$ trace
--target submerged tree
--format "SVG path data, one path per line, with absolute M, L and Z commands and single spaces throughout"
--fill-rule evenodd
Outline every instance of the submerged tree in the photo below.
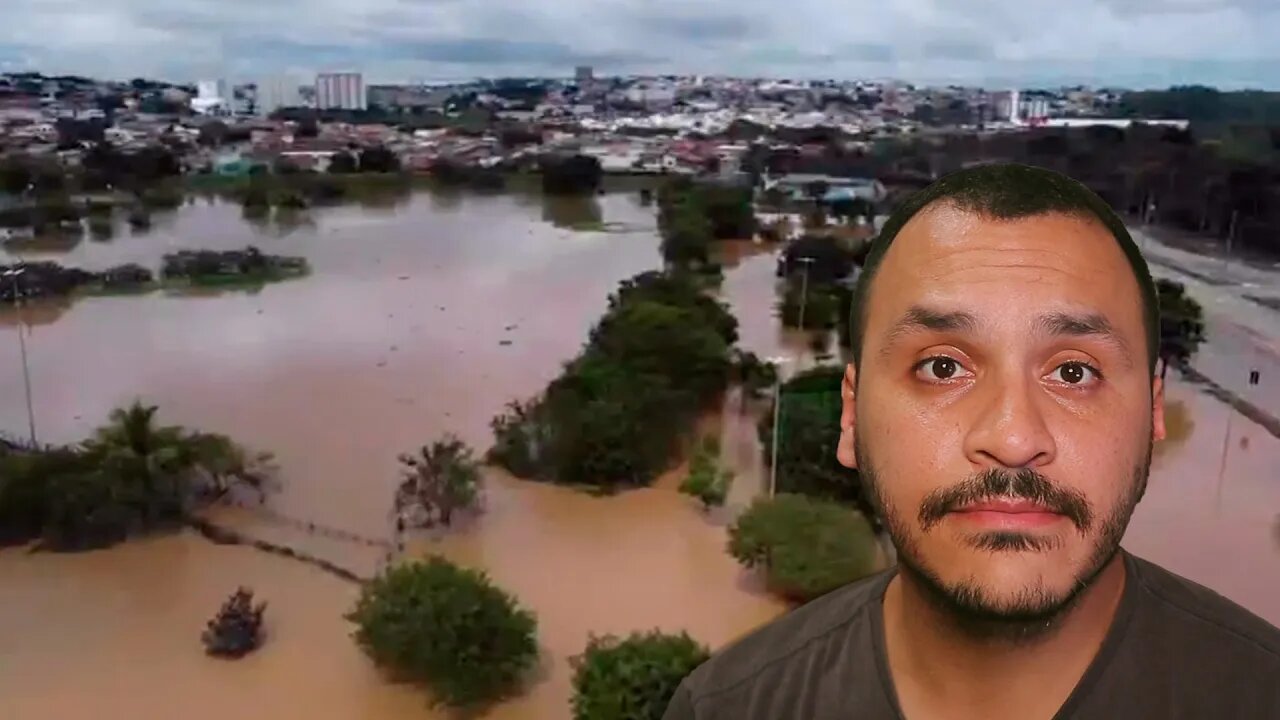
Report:
M 1158 356 L 1161 363 L 1161 378 L 1166 376 L 1170 362 L 1181 365 L 1187 363 L 1206 339 L 1203 310 L 1200 304 L 1186 293 L 1184 285 L 1168 279 L 1157 279 L 1156 286 L 1160 311 L 1160 332 Z
M 202 635 L 202 640 L 208 654 L 222 657 L 239 658 L 258 648 L 263 640 L 263 617 L 266 606 L 265 601 L 253 606 L 253 591 L 240 586 L 224 603 L 215 617 L 209 621 Z
M 410 524 L 420 527 L 430 527 L 440 524 L 449 527 L 456 511 L 475 507 L 479 500 L 480 480 L 479 464 L 474 458 L 473 451 L 454 435 L 448 434 L 443 438 L 419 449 L 416 455 L 403 454 L 398 458 L 404 466 L 404 478 L 396 493 L 395 506 L 397 517 L 409 519 Z
M 691 496 L 701 501 L 704 511 L 724 505 L 734 477 L 733 471 L 722 468 L 719 461 L 720 451 L 720 442 L 713 436 L 707 436 L 702 440 L 696 453 L 690 462 L 688 475 L 679 488 L 680 492 Z
M 536 619 L 513 596 L 493 584 L 485 572 L 460 567 L 438 556 L 426 560 L 392 567 L 363 586 L 356 607 L 345 617 L 356 625 L 355 641 L 372 660 L 403 678 L 425 684 L 438 702 L 453 706 L 475 706 L 492 701 L 517 688 L 524 675 L 537 663 Z

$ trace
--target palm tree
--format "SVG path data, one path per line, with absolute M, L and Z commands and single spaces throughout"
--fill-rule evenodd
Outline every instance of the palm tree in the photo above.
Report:
M 177 426 L 156 426 L 154 416 L 158 408 L 154 406 L 144 406 L 136 400 L 130 407 L 114 409 L 109 416 L 110 422 L 96 431 L 94 437 L 87 442 L 88 449 L 102 453 L 108 458 L 125 460 L 139 463 L 150 476 L 166 474 L 190 465 L 192 458 L 183 429 Z
M 114 495 L 141 511 L 144 522 L 149 523 L 169 519 L 181 514 L 186 499 L 188 474 L 195 464 L 195 458 L 183 429 L 175 426 L 157 426 L 154 420 L 157 406 L 145 406 L 136 400 L 130 407 L 113 410 L 108 424 L 98 429 L 93 437 L 85 443 L 86 452 L 98 458 L 102 477 L 108 482 Z

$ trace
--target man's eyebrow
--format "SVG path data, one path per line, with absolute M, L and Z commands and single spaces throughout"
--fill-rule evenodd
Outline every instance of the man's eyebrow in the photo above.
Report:
M 1097 313 L 1087 313 L 1077 314 L 1066 312 L 1045 313 L 1036 320 L 1037 329 L 1041 332 L 1053 336 L 1086 337 L 1095 337 L 1114 346 L 1128 363 L 1132 364 L 1132 355 L 1128 343 L 1125 338 L 1115 331 L 1114 327 L 1106 317 Z
M 1101 314 L 1092 313 L 1051 312 L 1041 315 L 1035 322 L 1036 329 L 1041 333 L 1058 337 L 1095 337 L 1117 348 L 1126 363 L 1132 364 L 1132 354 L 1128 343 L 1123 336 L 1117 333 L 1109 320 Z M 910 308 L 887 332 L 881 354 L 889 354 L 896 343 L 904 337 L 921 331 L 946 332 L 973 334 L 979 325 L 974 315 L 961 311 L 947 312 L 916 305 Z
M 900 339 L 908 335 L 922 331 L 972 333 L 976 330 L 978 323 L 974 316 L 963 311 L 948 312 L 940 311 L 917 305 L 910 308 L 890 329 L 884 338 L 883 351 L 886 355 Z

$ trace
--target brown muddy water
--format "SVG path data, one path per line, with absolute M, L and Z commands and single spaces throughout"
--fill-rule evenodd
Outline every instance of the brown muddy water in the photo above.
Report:
M 82 438 L 114 408 L 135 398 L 159 405 L 163 421 L 220 431 L 277 455 L 282 487 L 264 509 L 223 509 L 217 518 L 258 538 L 285 543 L 365 575 L 375 572 L 390 536 L 388 509 L 398 474 L 397 455 L 450 430 L 482 450 L 490 443 L 489 421 L 508 401 L 537 393 L 579 349 L 619 279 L 661 266 L 652 212 L 631 195 L 609 195 L 587 203 L 549 202 L 535 196 L 445 196 L 418 193 L 388 208 L 345 206 L 286 223 L 247 223 L 237 207 L 200 201 L 164 218 L 145 236 L 121 230 L 111 242 L 27 246 L 20 255 L 97 269 L 128 261 L 158 267 L 160 255 L 175 248 L 234 248 L 254 243 L 267 252 L 307 256 L 312 276 L 247 292 L 90 298 L 26 308 L 39 439 L 57 443 Z M 241 547 L 218 547 L 186 532 L 86 554 L 61 556 L 0 550 L 0 717 L 190 717 L 441 718 L 427 706 L 420 690 L 388 683 L 358 651 L 342 616 L 356 597 L 356 587 L 315 568 Z M 537 614 L 545 665 L 528 693 L 489 712 L 493 718 L 559 718 L 568 716 L 571 672 L 566 658 L 583 650 L 589 635 L 650 629 L 683 630 L 716 647 L 781 613 L 785 606 L 762 592 L 725 552 L 724 516 L 706 517 L 675 490 L 675 474 L 652 488 L 605 499 L 488 472 L 484 515 L 442 540 L 411 543 L 410 553 L 433 551 L 486 570 Z M 203 656 L 198 634 L 224 597 L 242 583 L 268 601 L 269 643 L 242 662 L 221 663 Z M 0 319 L 0 428 L 18 435 L 26 426 L 14 318 Z M 759 463 L 752 415 L 735 413 L 720 425 L 744 463 Z M 745 473 L 733 499 L 745 506 L 760 475 Z M 604 223 L 609 232 L 573 231 Z
M 490 443 L 488 423 L 507 401 L 537 393 L 578 350 L 619 279 L 660 266 L 653 214 L 632 195 L 609 195 L 588 203 L 551 203 L 534 196 L 413 196 L 379 207 L 346 206 L 281 221 L 246 223 L 237 207 L 201 201 L 160 219 L 151 232 L 135 237 L 123 228 L 112 241 L 29 246 L 22 254 L 96 269 L 132 260 L 154 267 L 169 248 L 260 246 L 266 252 L 305 255 L 314 267 L 311 277 L 245 292 L 78 299 L 25 309 L 38 428 L 46 443 L 81 439 L 116 407 L 137 397 L 160 406 L 163 420 L 223 432 L 277 455 L 282 487 L 265 508 L 223 509 L 217 518 L 259 538 L 289 544 L 365 575 L 376 570 L 391 534 L 387 514 L 398 473 L 396 456 L 449 430 L 481 449 Z M 358 718 L 439 718 L 418 689 L 387 682 L 356 649 L 343 618 L 358 588 L 313 567 L 241 547 L 220 547 L 185 532 L 76 556 L 0 551 L 0 718 Z M 484 514 L 443 538 L 411 542 L 409 553 L 436 552 L 484 569 L 537 614 L 545 665 L 523 696 L 492 708 L 486 718 L 567 718 L 572 656 L 590 635 L 663 627 L 718 646 L 785 611 L 725 554 L 725 519 L 767 486 L 755 433 L 756 407 L 730 392 L 718 426 L 727 460 L 738 473 L 727 512 L 705 516 L 675 491 L 677 470 L 651 488 L 603 499 L 488 472 Z M 1170 439 L 1157 449 L 1149 490 L 1125 539 L 1129 549 L 1212 587 L 1276 623 L 1280 617 L 1280 441 L 1227 407 L 1189 385 L 1174 381 L 1170 389 Z M 740 319 L 741 346 L 765 357 L 788 357 L 787 374 L 815 363 L 806 334 L 779 329 L 773 314 L 774 255 L 766 248 L 738 242 L 726 248 L 723 296 Z M 203 655 L 198 633 L 226 595 L 242 583 L 268 601 L 269 642 L 239 662 L 217 662 Z M 26 428 L 14 317 L 0 314 L 0 429 L 17 435 Z

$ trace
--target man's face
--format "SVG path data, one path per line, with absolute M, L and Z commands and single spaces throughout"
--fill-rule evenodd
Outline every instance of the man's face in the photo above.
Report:
M 1164 435 L 1162 385 L 1149 373 L 1140 291 L 1118 243 L 1100 223 L 1056 213 L 1009 221 L 991 220 L 942 202 L 917 214 L 902 230 L 883 260 L 870 295 L 859 367 L 847 370 L 839 458 L 845 465 L 860 467 L 897 547 L 902 563 L 958 608 L 989 617 L 1040 617 L 1063 607 L 1113 555 L 1145 483 L 1152 442 Z

